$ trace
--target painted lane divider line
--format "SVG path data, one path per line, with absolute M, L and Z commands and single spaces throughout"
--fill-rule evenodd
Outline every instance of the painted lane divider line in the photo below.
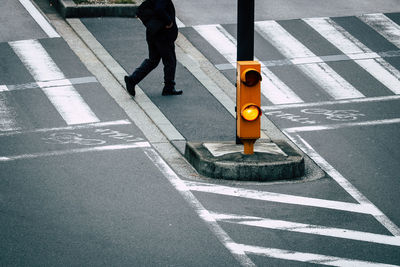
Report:
M 240 188 L 217 185 L 198 182 L 185 181 L 186 184 L 190 190 L 200 192 L 216 194 L 258 200 L 265 201 L 295 205 L 306 206 L 321 208 L 338 210 L 364 214 L 372 214 L 376 211 L 368 205 L 364 205 L 344 202 L 297 196 L 277 193 Z
M 124 150 L 138 148 L 146 148 L 151 146 L 149 142 L 137 142 L 133 143 L 116 145 L 96 146 L 95 147 L 83 148 L 63 150 L 43 152 L 28 154 L 15 155 L 11 156 L 6 156 L 0 157 L 0 162 L 4 162 L 17 160 L 30 159 L 45 157 L 60 156 L 65 155 L 78 154 L 90 152 L 114 151 L 120 150 Z
M 68 125 L 99 122 L 99 120 L 72 85 L 73 84 L 55 87 L 46 87 L 42 88 L 43 91 L 66 122 Z M 24 40 L 9 43 L 11 47 L 18 56 L 22 62 L 29 71 L 36 81 L 42 81 L 61 80 L 66 79 L 64 75 L 40 43 L 36 40 Z
M 84 77 L 65 79 L 46 81 L 39 81 L 31 83 L 22 84 L 6 85 L 0 85 L 0 92 L 23 90 L 39 88 L 46 88 L 63 86 L 70 85 L 82 84 L 93 83 L 98 83 L 97 79 L 96 78 L 92 76 L 87 76 L 89 77 Z
M 370 121 L 356 122 L 343 123 L 335 124 L 322 125 L 310 126 L 297 127 L 287 128 L 283 130 L 284 132 L 288 134 L 293 133 L 314 131 L 331 130 L 354 127 L 368 126 L 385 125 L 395 124 L 400 123 L 400 118 L 395 118 L 393 119 L 387 119 Z
M 354 240 L 381 244 L 395 246 L 400 246 L 400 237 L 370 233 L 345 229 L 321 226 L 319 225 L 306 224 L 265 218 L 231 214 L 226 214 L 210 212 L 215 220 L 235 224 L 245 225 L 255 227 L 295 232 L 309 234 L 333 237 L 338 238 Z

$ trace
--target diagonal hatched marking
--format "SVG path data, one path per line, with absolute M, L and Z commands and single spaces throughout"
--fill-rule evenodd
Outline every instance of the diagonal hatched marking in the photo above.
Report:
M 317 225 L 299 223 L 287 221 L 279 220 L 250 216 L 231 214 L 226 214 L 210 212 L 215 220 L 229 223 L 238 224 L 256 227 L 279 230 L 303 233 L 317 235 L 346 239 L 389 245 L 394 246 L 400 246 L 400 237 L 395 236 L 384 235 L 338 228 L 328 227 Z
M 376 211 L 373 206 L 366 204 L 356 204 L 352 203 L 328 200 L 298 196 L 262 191 L 224 186 L 204 183 L 187 181 L 186 184 L 190 190 L 194 191 L 224 195 L 251 199 L 265 201 L 289 204 L 306 206 L 330 209 L 352 212 L 366 214 L 374 214 Z

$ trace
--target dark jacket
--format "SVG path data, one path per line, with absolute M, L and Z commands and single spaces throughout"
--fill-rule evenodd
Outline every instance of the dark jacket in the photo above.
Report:
M 175 9 L 173 4 L 171 0 L 147 0 L 148 3 L 145 4 L 151 8 L 151 12 L 146 8 L 144 12 L 138 13 L 138 16 L 143 22 L 146 27 L 146 37 L 148 41 L 158 41 L 173 42 L 176 40 L 178 33 L 178 29 L 176 24 L 175 15 Z M 166 29 L 166 26 L 170 25 L 172 22 L 173 24 L 172 28 Z

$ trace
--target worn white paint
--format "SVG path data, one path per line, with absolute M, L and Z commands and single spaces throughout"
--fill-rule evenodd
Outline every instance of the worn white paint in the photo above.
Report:
M 239 250 L 239 249 L 243 250 L 247 253 L 262 256 L 293 261 L 298 261 L 313 264 L 333 266 L 348 267 L 360 266 L 367 267 L 373 266 L 376 267 L 378 266 L 383 267 L 398 267 L 398 265 L 385 264 L 381 263 L 351 259 L 325 255 L 308 253 L 280 249 L 255 246 L 240 244 L 235 244 L 234 247 Z
M 378 13 L 374 14 L 366 14 L 358 17 L 363 21 L 363 22 L 367 24 L 384 37 L 399 48 L 400 48 L 400 26 L 385 15 L 381 13 Z
M 321 106 L 332 105 L 342 104 L 363 103 L 368 103 L 385 101 L 389 101 L 400 100 L 400 96 L 398 95 L 394 95 L 392 96 L 384 96 L 374 97 L 355 99 L 342 100 L 334 101 L 328 101 L 314 102 L 297 104 L 283 105 L 267 106 L 263 106 L 261 107 L 264 113 L 265 112 L 271 110 L 279 110 L 296 108 L 309 107 Z
M 134 143 L 114 145 L 97 146 L 85 148 L 70 149 L 62 150 L 50 151 L 27 154 L 24 154 L 8 156 L 0 157 L 0 161 L 11 161 L 18 160 L 31 159 L 45 157 L 61 156 L 62 155 L 78 154 L 92 152 L 111 151 L 131 149 L 138 148 L 143 148 L 150 147 L 150 142 L 136 142 Z
M 345 54 L 379 81 L 383 84 L 395 94 L 400 94 L 400 72 L 388 63 L 382 58 L 364 45 L 353 37 L 341 27 L 332 20 L 328 18 L 313 18 L 309 19 L 302 19 L 304 21 Z M 374 60 L 370 58 L 374 56 Z M 399 34 L 398 38 L 400 38 Z
M 298 64 L 297 67 L 335 99 L 360 98 L 365 96 L 356 89 L 338 74 L 320 58 L 317 62 L 319 63 L 310 63 L 315 62 L 318 57 L 302 44 L 275 21 L 262 21 L 260 22 L 256 22 L 255 27 L 258 32 L 267 40 L 271 42 L 279 51 L 293 62 L 293 64 Z
M 286 133 L 307 132 L 313 131 L 332 130 L 344 128 L 355 127 L 370 126 L 383 125 L 387 125 L 400 123 L 400 118 L 396 118 L 392 119 L 375 120 L 371 121 L 353 122 L 334 124 L 321 125 L 313 126 L 293 127 L 284 129 L 285 134 Z
M 13 109 L 9 104 L 6 97 L 4 95 L 0 94 L 0 132 L 5 131 L 12 131 L 19 130 L 20 128 L 17 124 L 16 119 L 16 115 Z
M 256 217 L 232 214 L 211 213 L 215 220 L 231 223 L 263 228 L 295 232 L 316 235 L 361 241 L 394 246 L 400 246 L 400 237 L 363 232 L 346 229 L 336 228 L 317 225 L 299 223 L 287 221 Z
M 220 25 L 202 25 L 200 26 L 194 26 L 194 29 L 218 51 L 222 55 L 226 58 L 227 61 L 231 63 L 234 68 L 236 68 L 237 54 L 237 47 L 236 49 L 237 42 L 235 38 L 231 35 Z M 261 62 L 261 70 L 262 74 L 261 89 L 262 94 L 274 104 L 302 103 L 303 101 L 285 84 L 263 64 Z
M 68 125 L 77 124 L 98 122 L 99 120 L 72 85 L 66 81 L 67 85 L 54 87 L 42 87 L 43 91 L 66 122 Z M 9 43 L 22 62 L 29 71 L 36 81 L 42 83 L 43 81 L 66 80 L 64 75 L 42 46 L 37 40 L 24 40 Z
M 45 18 L 37 9 L 31 2 L 30 0 L 19 0 L 19 1 L 29 13 L 42 29 L 50 38 L 55 38 L 60 37 L 59 35 Z
M 358 213 L 367 214 L 373 214 L 376 210 L 369 205 L 364 205 L 352 203 L 306 197 L 284 194 L 262 191 L 233 187 L 218 185 L 204 183 L 187 181 L 186 184 L 190 190 L 195 191 L 229 196 L 273 202 L 304 206 L 338 210 Z

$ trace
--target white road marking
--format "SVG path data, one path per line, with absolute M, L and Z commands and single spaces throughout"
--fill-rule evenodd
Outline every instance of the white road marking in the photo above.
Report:
M 190 190 L 187 186 L 185 181 L 181 180 L 178 176 L 168 165 L 157 152 L 153 149 L 145 149 L 144 152 L 148 157 L 168 180 L 190 205 L 197 213 L 202 220 L 204 220 L 209 228 L 216 236 L 220 241 L 231 253 L 235 257 L 238 262 L 244 266 L 255 266 L 255 265 L 242 249 L 234 247 L 235 243 L 223 229 L 221 228 L 213 217 L 190 191 Z
M 178 17 L 174 18 L 176 19 L 176 23 L 178 28 L 184 28 L 185 26 L 183 22 L 182 24 L 182 22 Z
M 0 92 L 2 92 L 9 91 L 8 87 L 5 85 L 0 85 Z
M 66 79 L 64 75 L 42 46 L 37 40 L 23 40 L 9 43 L 12 48 L 32 75 L 36 81 L 42 81 L 61 80 Z M 41 88 L 66 122 L 68 125 L 98 122 L 99 120 L 72 85 L 64 85 L 66 86 L 50 87 Z
M 19 0 L 19 1 L 34 19 L 46 34 L 51 38 L 55 38 L 60 37 L 59 35 L 50 24 L 44 17 L 29 0 Z
M 44 157 L 50 157 L 57 156 L 74 154 L 78 154 L 90 152 L 113 151 L 119 150 L 123 150 L 137 148 L 143 148 L 150 147 L 150 142 L 136 142 L 134 143 L 115 145 L 97 146 L 86 148 L 71 149 L 63 150 L 51 151 L 43 152 L 28 154 L 15 155 L 11 156 L 6 156 L 0 157 L 0 161 L 10 161 L 28 159 L 32 159 Z
M 315 62 L 318 57 L 302 44 L 275 21 L 263 21 L 255 23 L 256 30 L 267 40 L 271 42 L 275 47 L 295 64 L 301 64 L 296 66 L 335 99 L 361 98 L 365 96 L 357 90 L 349 83 L 339 75 L 328 65 L 321 59 L 318 60 L 319 63 L 312 63 L 310 62 Z M 303 64 L 305 63 L 309 63 L 311 64 Z
M 194 26 L 194 29 L 206 40 L 236 68 L 237 54 L 237 47 L 236 49 L 237 42 L 234 37 L 229 34 L 221 25 L 203 25 L 199 26 Z M 263 64 L 260 61 L 262 69 L 262 75 L 261 90 L 262 94 L 274 104 L 302 103 L 303 101 L 285 84 Z
M 286 133 L 307 132 L 313 131 L 332 130 L 345 128 L 354 127 L 368 126 L 385 125 L 395 124 L 400 123 L 400 118 L 394 118 L 394 119 L 372 120 L 374 121 L 353 122 L 334 124 L 321 125 L 313 126 L 293 127 L 284 129 L 285 134 Z
M 115 121 L 111 121 L 105 122 L 93 123 L 78 125 L 62 127 L 50 128 L 35 129 L 22 131 L 21 130 L 2 133 L 0 133 L 0 137 L 3 136 L 9 136 L 21 134 L 34 133 L 52 132 L 57 131 L 69 131 L 81 129 L 89 129 L 94 128 L 105 127 L 123 125 L 128 125 L 132 123 L 128 120 L 119 120 Z
M 331 165 L 322 157 L 302 138 L 298 134 L 295 138 L 289 135 L 287 136 L 305 153 L 312 159 L 326 172 L 347 192 L 357 201 L 364 207 L 367 207 L 370 212 L 375 218 L 378 221 L 388 230 L 395 236 L 400 236 L 400 228 L 395 224 L 381 211 L 371 202 L 356 188 L 344 177 Z
M 7 103 L 7 99 L 4 95 L 0 94 L 0 132 L 5 131 L 13 131 L 18 130 L 21 128 L 17 126 L 15 113 L 11 106 Z
M 400 94 L 400 72 L 388 63 L 382 58 L 364 45 L 353 37 L 341 27 L 332 20 L 328 18 L 313 18 L 309 19 L 302 19 L 304 21 L 345 54 L 379 81 L 394 93 L 396 94 Z M 374 59 L 370 59 L 371 57 L 375 57 Z
M 375 209 L 369 205 L 365 205 L 352 203 L 321 199 L 297 196 L 277 193 L 240 188 L 217 185 L 205 183 L 185 181 L 186 185 L 191 191 L 195 191 L 222 195 L 238 197 L 257 200 L 288 204 L 306 206 L 321 208 L 338 210 L 366 214 L 375 214 Z
M 400 96 L 398 95 L 394 95 L 392 96 L 386 96 L 374 97 L 355 99 L 328 101 L 315 102 L 307 103 L 295 104 L 283 105 L 267 106 L 263 106 L 261 107 L 263 111 L 274 110 L 278 110 L 295 108 L 312 107 L 318 106 L 333 105 L 342 104 L 363 103 L 370 103 L 374 102 L 387 101 L 400 100 Z
M 81 84 L 92 83 L 96 83 L 98 82 L 95 77 L 91 76 L 87 76 L 89 77 L 83 77 L 67 79 L 54 80 L 46 81 L 41 81 L 30 83 L 21 84 L 7 85 L 0 85 L 0 92 L 10 91 L 23 90 L 38 88 L 45 88 L 62 86 L 69 85 Z
M 378 13 L 376 14 L 368 14 L 360 16 L 359 17 L 361 20 L 372 28 L 387 39 L 389 41 L 395 45 L 399 48 L 400 48 L 400 26 L 382 13 Z
M 394 265 L 351 259 L 337 257 L 318 254 L 307 253 L 287 250 L 246 245 L 242 244 L 236 244 L 233 246 L 237 249 L 243 250 L 247 253 L 262 256 L 293 261 L 297 261 L 309 263 L 314 264 L 334 266 L 347 267 L 361 266 L 366 267 L 370 266 L 393 267 L 398 267 L 398 265 Z
M 317 225 L 298 223 L 294 222 L 249 216 L 230 214 L 215 213 L 211 212 L 211 214 L 215 220 L 231 223 L 263 228 L 287 231 L 332 237 L 346 239 L 389 245 L 394 246 L 400 246 L 400 238 L 396 236 L 383 235 L 338 228 L 335 228 Z

